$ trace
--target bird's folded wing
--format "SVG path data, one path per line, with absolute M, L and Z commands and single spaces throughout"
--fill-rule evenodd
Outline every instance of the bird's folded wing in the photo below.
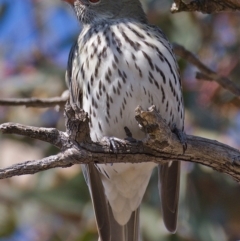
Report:
M 100 173 L 99 173 L 94 165 L 95 164 L 89 164 L 87 165 L 81 165 L 85 179 L 89 187 L 90 192 L 94 209 L 96 218 L 97 225 L 100 237 L 102 241 L 110 241 L 111 239 L 109 216 L 108 205 L 105 196 L 103 185 L 100 177 Z
M 174 161 L 173 162 L 164 164 L 158 166 L 159 180 L 159 192 L 161 197 L 163 218 L 165 225 L 168 230 L 173 233 L 176 231 L 177 222 L 178 208 L 179 193 L 180 175 L 180 162 Z

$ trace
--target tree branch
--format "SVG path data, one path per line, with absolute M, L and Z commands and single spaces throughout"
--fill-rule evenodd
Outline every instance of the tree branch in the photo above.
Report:
M 45 128 L 27 127 L 22 125 L 9 123 L 0 125 L 0 132 L 22 134 L 29 137 L 46 141 L 58 147 L 61 151 L 59 154 L 39 160 L 29 161 L 11 166 L 4 169 L 0 169 L 0 179 L 6 178 L 18 175 L 31 174 L 52 168 L 61 167 L 68 167 L 76 164 L 85 163 L 127 163 L 154 162 L 158 163 L 170 161 L 188 161 L 202 164 L 210 167 L 218 171 L 226 173 L 233 177 L 236 181 L 240 182 L 240 152 L 233 148 L 218 142 L 199 137 L 191 136 L 187 136 L 187 142 L 188 148 L 183 155 L 183 148 L 177 137 L 172 132 L 166 123 L 156 111 L 154 106 L 147 111 L 143 111 L 140 106 L 136 110 L 136 118 L 141 128 L 145 130 L 147 134 L 147 138 L 143 141 L 129 142 L 123 140 L 123 144 L 118 147 L 118 153 L 113 153 L 107 142 L 99 142 L 95 143 L 91 142 L 89 138 L 88 119 L 87 114 L 80 110 L 73 111 L 69 106 L 66 109 L 66 118 L 67 134 L 51 128 Z M 59 141 L 54 141 L 57 135 Z
M 61 97 L 45 98 L 6 98 L 0 99 L 0 105 L 5 106 L 17 106 L 36 107 L 41 108 L 52 107 L 58 105 L 63 107 L 65 105 L 68 98 L 68 94 L 64 92 L 62 96 Z
M 0 131 L 5 134 L 16 134 L 28 137 L 34 139 L 41 140 L 49 143 L 59 148 L 59 149 L 63 149 L 67 142 L 68 138 L 67 139 L 67 134 L 58 130 L 54 128 L 49 128 L 37 127 L 22 125 L 17 123 L 13 123 L 9 122 L 10 123 L 5 123 L 0 125 Z
M 209 68 L 200 61 L 194 54 L 187 50 L 182 46 L 175 43 L 174 45 L 173 43 L 173 47 L 175 54 L 184 59 L 198 68 L 201 72 L 202 73 L 197 72 L 196 74 L 196 78 L 199 79 L 203 79 L 211 81 L 215 81 L 221 86 L 229 91 L 235 95 L 239 97 L 240 95 L 240 88 L 233 82 L 226 77 L 221 76 Z
M 226 11 L 231 11 L 229 12 L 235 11 L 239 11 L 240 9 L 240 1 L 238 0 L 174 0 L 174 3 L 172 4 L 171 11 L 173 13 L 175 13 L 183 11 L 199 11 L 203 13 L 207 13 L 209 14 L 221 12 Z

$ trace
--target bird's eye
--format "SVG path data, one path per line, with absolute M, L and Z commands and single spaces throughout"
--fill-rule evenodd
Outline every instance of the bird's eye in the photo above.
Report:
M 90 3 L 95 4 L 99 3 L 101 0 L 89 0 Z

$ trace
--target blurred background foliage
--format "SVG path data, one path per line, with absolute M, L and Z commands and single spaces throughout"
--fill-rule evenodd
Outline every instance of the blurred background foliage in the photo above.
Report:
M 60 0 L 0 0 L 0 97 L 48 97 L 59 96 L 66 89 L 64 75 L 69 51 L 81 28 L 71 8 Z M 97 236 L 94 216 L 87 188 L 82 177 L 80 167 L 74 166 L 67 169 L 55 169 L 36 174 L 1 180 L 0 185 L 0 241 L 97 241 Z M 160 202 L 157 189 L 157 176 L 154 172 L 145 196 L 141 211 L 141 223 L 144 241 L 232 241 L 240 239 L 240 186 L 229 177 L 202 166 L 189 163 L 182 163 L 181 186 L 178 231 L 173 235 L 169 234 L 164 227 L 159 206 Z M 240 13 L 224 13 L 212 15 L 205 15 L 198 13 L 182 13 L 171 15 L 169 11 L 172 0 L 145 0 L 143 3 L 150 22 L 160 26 L 172 42 L 180 43 L 199 56 L 204 63 L 224 76 L 228 76 L 239 85 L 240 69 L 239 61 L 240 51 Z M 240 112 L 233 95 L 213 82 L 195 80 L 196 68 L 180 58 L 179 63 L 181 70 L 186 111 L 186 133 L 217 140 L 237 148 L 240 146 Z M 0 135 L 0 168 L 26 160 L 37 159 L 57 153 L 56 149 L 45 143 L 18 136 Z M 18 107 L 0 107 L 0 123 L 9 121 L 38 126 L 64 128 L 63 112 L 53 108 L 45 109 Z

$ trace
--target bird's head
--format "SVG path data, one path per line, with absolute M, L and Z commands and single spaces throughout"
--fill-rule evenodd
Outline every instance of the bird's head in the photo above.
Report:
M 136 19 L 142 22 L 146 20 L 145 15 L 142 9 L 141 3 L 137 0 L 62 0 L 69 3 L 74 9 L 76 13 L 79 20 L 84 24 L 98 23 L 101 22 L 114 20 L 122 18 L 127 18 Z

